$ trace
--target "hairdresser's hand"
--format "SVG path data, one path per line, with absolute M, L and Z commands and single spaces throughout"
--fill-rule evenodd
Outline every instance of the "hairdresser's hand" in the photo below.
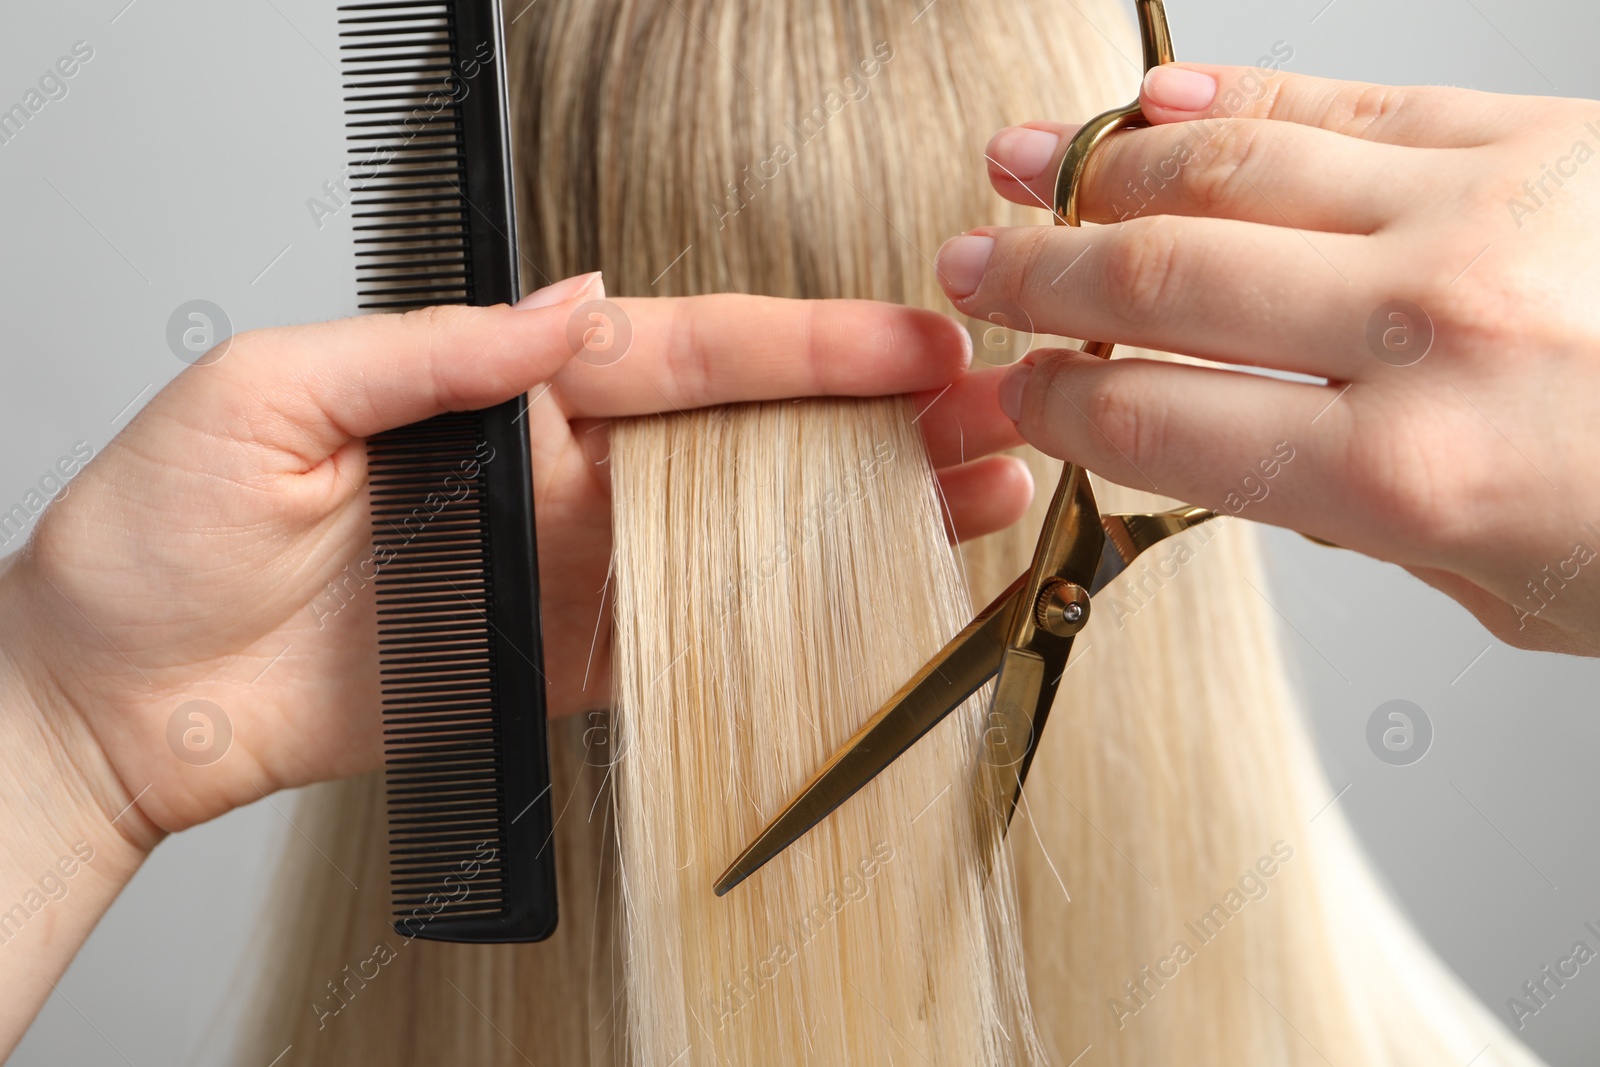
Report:
M 921 391 L 914 400 L 958 530 L 975 534 L 1013 521 L 1026 506 L 1031 486 L 1017 460 L 977 457 L 1020 440 L 995 403 L 997 372 L 965 373 L 971 346 L 964 329 L 941 315 L 861 301 L 799 302 L 741 296 L 616 301 L 632 322 L 632 348 L 607 367 L 574 358 L 567 327 L 580 304 L 604 294 L 595 275 L 541 291 L 517 308 L 452 308 L 240 335 L 217 363 L 189 368 L 150 403 L 43 515 L 26 550 L 0 562 L 0 822 L 7 827 L 0 853 L 0 1059 L 5 1059 L 98 919 L 164 832 L 179 830 L 281 789 L 369 770 L 382 761 L 371 568 L 364 437 L 445 411 L 484 407 L 529 391 L 551 709 L 561 715 L 605 702 L 611 636 L 599 609 L 611 544 L 605 419 L 734 402 L 820 394 L 885 395 Z
M 923 419 L 936 465 L 957 464 L 963 431 L 967 459 L 1017 442 L 1016 430 L 994 405 L 998 373 L 966 374 L 970 345 L 963 327 L 943 315 L 860 301 L 800 302 L 741 296 L 615 301 L 632 320 L 633 346 L 619 362 L 601 367 L 572 357 L 568 321 L 577 304 L 604 294 L 597 275 L 571 280 L 515 309 L 442 309 L 241 335 L 218 363 L 186 369 L 93 461 L 42 519 L 28 549 L 0 574 L 5 653 L 40 704 L 49 734 L 72 739 L 67 752 L 107 820 L 132 803 L 116 824 L 140 846 L 283 788 L 365 771 L 382 762 L 372 588 L 355 577 L 340 581 L 346 607 L 328 586 L 370 554 L 364 437 L 442 412 L 482 407 L 534 390 L 530 412 L 552 712 L 564 715 L 607 699 L 609 617 L 599 612 L 611 541 L 605 421 L 611 418 L 743 401 L 820 394 L 878 395 L 950 389 Z M 944 479 L 959 524 L 981 529 L 1013 521 L 1026 505 L 1029 484 L 1013 459 L 953 470 Z M 180 707 L 207 700 L 225 716 L 211 736 Z
M 991 228 L 950 241 L 938 261 L 948 295 L 968 315 L 1027 314 L 1036 332 L 1089 338 L 1326 378 L 1326 386 L 1136 358 L 1106 362 L 1064 352 L 1035 352 L 1005 385 L 1002 401 L 1030 441 L 1119 482 L 1306 532 L 1404 566 L 1461 602 L 1501 639 L 1525 647 L 1600 654 L 1600 311 L 1600 102 L 1341 83 L 1254 69 L 1183 65 L 1156 69 L 1145 81 L 1142 108 L 1154 127 L 1112 135 L 1090 163 L 1082 200 L 1089 227 Z M 991 179 L 1008 200 L 1048 204 L 1070 127 L 1042 122 L 1000 132 L 989 146 Z

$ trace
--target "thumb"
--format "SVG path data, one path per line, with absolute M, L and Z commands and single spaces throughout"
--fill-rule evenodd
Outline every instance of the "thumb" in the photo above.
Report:
M 233 339 L 223 360 L 189 367 L 160 398 L 186 421 L 214 433 L 237 437 L 242 426 L 252 442 L 276 448 L 306 466 L 314 466 L 348 443 L 444 413 L 489 407 L 524 393 L 553 374 L 572 357 L 566 325 L 575 304 L 605 295 L 599 272 L 566 279 L 529 295 L 515 306 L 436 306 L 401 314 L 380 314 L 313 325 L 250 331 Z

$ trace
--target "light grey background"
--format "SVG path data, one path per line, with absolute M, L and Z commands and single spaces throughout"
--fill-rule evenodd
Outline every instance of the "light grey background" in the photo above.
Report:
M 332 3 L 327 0 L 94 0 L 48 5 L 5 0 L 0 45 L 0 110 L 14 104 L 74 41 L 90 41 L 97 55 L 0 155 L 5 250 L 0 267 L 0 512 L 15 504 L 77 440 L 100 448 L 181 365 L 165 344 L 167 318 L 181 303 L 203 297 L 224 307 L 238 329 L 348 315 L 354 308 L 348 221 L 342 214 L 319 231 L 306 204 L 343 166 Z M 1600 725 L 1593 708 L 1600 663 L 1516 652 L 1490 639 L 1464 612 L 1397 569 L 1271 532 L 1271 598 L 1311 699 L 1316 738 L 1340 804 L 1426 937 L 1503 1019 L 1506 999 L 1600 919 L 1600 861 L 1590 829 L 1600 805 Z M 279 847 L 312 848 L 289 824 L 294 798 L 282 795 L 165 842 L 106 918 L 11 1061 L 23 1067 L 218 1063 L 258 907 Z M 1249 64 L 1283 40 L 1294 48 L 1291 71 L 1389 82 L 1453 84 L 1494 91 L 1599 97 L 1600 8 L 1574 0 L 1170 0 L 1180 57 Z M 1600 978 L 1586 968 L 1521 1034 L 1554 1065 L 1592 1064 L 1600 1053 Z M 1437 733 L 1428 757 L 1410 767 L 1385 766 L 1368 751 L 1364 727 L 1374 707 L 1395 697 L 1417 702 Z

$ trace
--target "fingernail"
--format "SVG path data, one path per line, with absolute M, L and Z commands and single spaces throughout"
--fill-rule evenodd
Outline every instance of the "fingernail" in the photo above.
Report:
M 1144 94 L 1146 99 L 1157 106 L 1182 111 L 1199 111 L 1211 105 L 1217 94 L 1218 82 L 1211 75 L 1181 68 L 1162 65 L 1149 70 L 1144 81 Z
M 550 307 L 576 298 L 598 283 L 598 296 L 604 296 L 604 287 L 601 272 L 597 271 L 567 278 L 530 293 L 514 305 L 515 309 L 528 310 Z
M 959 300 L 971 295 L 979 288 L 995 245 L 994 237 L 963 235 L 948 240 L 938 253 L 936 269 L 946 293 L 951 299 Z
M 1002 378 L 998 391 L 998 398 L 1001 409 L 1014 423 L 1020 420 L 1023 394 L 1035 368 L 1031 364 L 1023 363 L 1015 366 Z
M 996 134 L 987 147 L 987 155 L 1002 171 L 1017 180 L 1024 182 L 1030 181 L 1042 174 L 1053 159 L 1059 143 L 1059 137 L 1054 133 L 1023 127 L 1009 127 Z

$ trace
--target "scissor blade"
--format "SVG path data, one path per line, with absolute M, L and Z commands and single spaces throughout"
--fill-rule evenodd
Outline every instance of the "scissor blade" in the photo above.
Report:
M 1074 638 L 1051 639 L 1045 653 L 1008 647 L 1004 656 L 981 749 L 979 773 L 975 786 L 975 805 L 981 816 L 993 815 L 1002 831 L 1008 825 L 1020 796 L 1058 690 Z
M 721 897 L 793 843 L 868 783 L 993 676 L 1001 663 L 1011 619 L 1028 577 L 1026 573 L 978 615 L 871 717 L 846 745 L 836 752 L 718 879 L 714 890 Z

